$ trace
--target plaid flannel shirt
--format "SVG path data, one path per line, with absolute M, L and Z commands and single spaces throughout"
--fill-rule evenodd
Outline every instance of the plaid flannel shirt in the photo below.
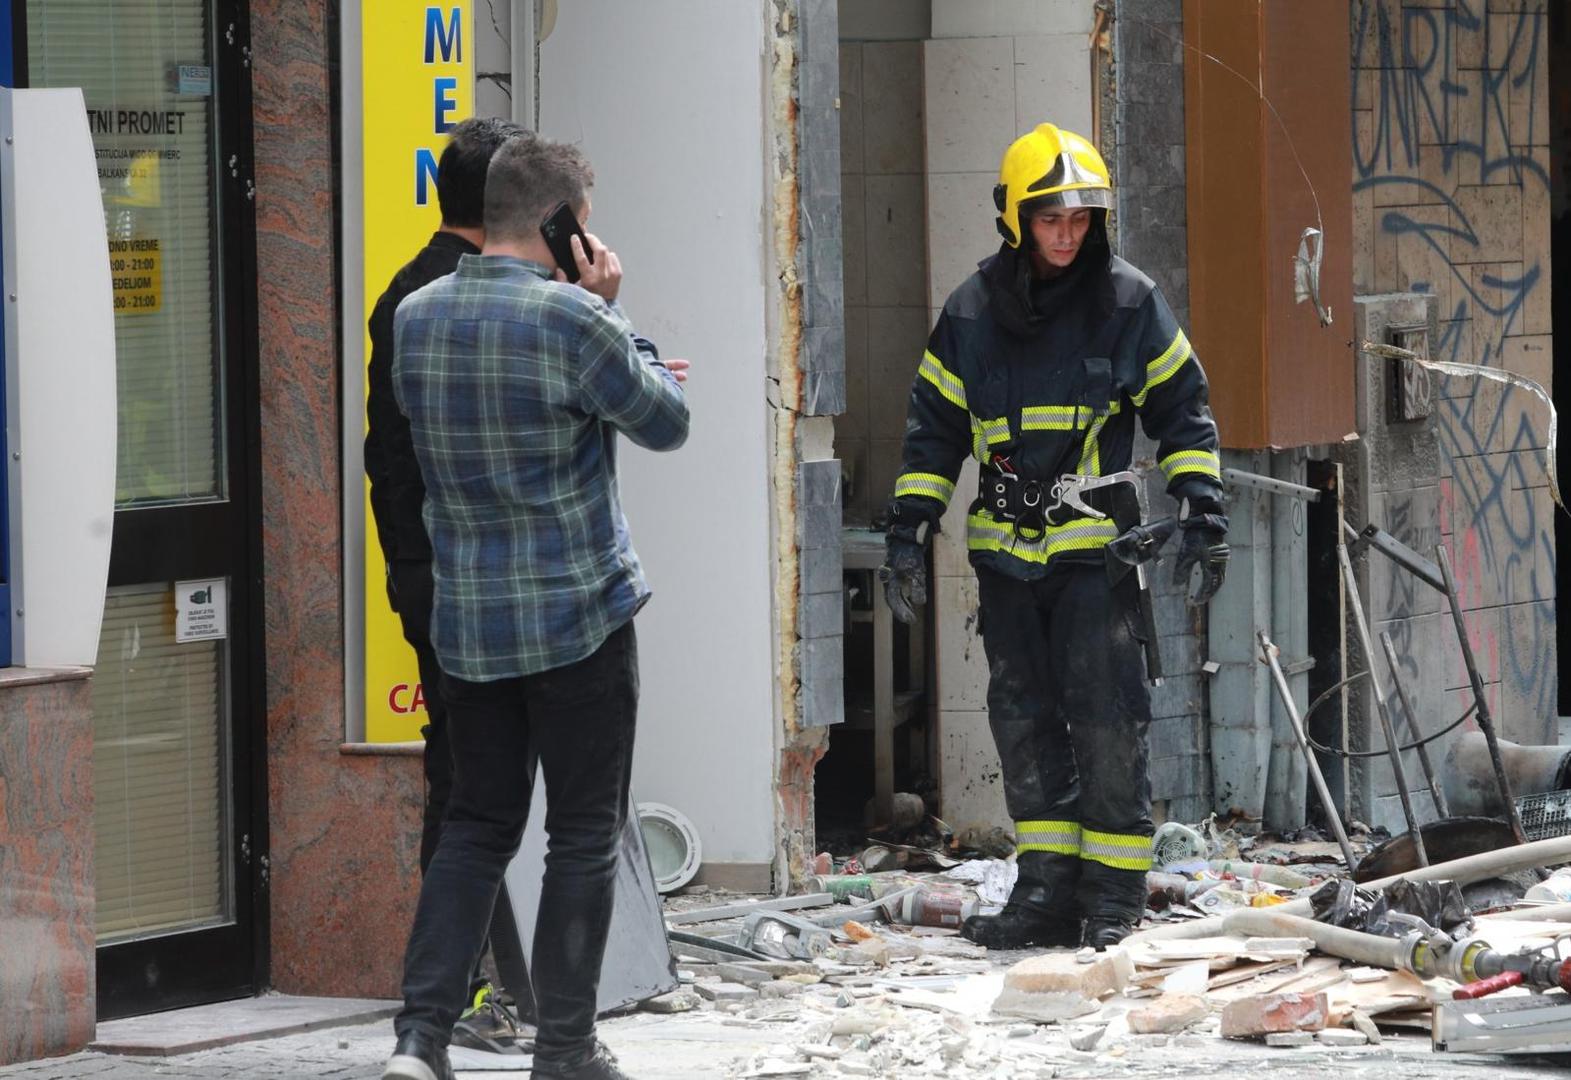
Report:
M 649 595 L 618 498 L 615 450 L 617 431 L 650 450 L 674 450 L 686 440 L 689 418 L 685 397 L 673 376 L 615 306 L 576 286 L 552 281 L 545 266 L 507 256 L 465 255 L 454 273 L 418 290 L 399 305 L 395 318 L 394 387 L 399 406 L 410 421 L 414 447 L 426 487 L 423 515 L 433 546 L 434 601 L 431 638 L 443 671 L 461 680 L 483 682 L 538 673 L 585 658 L 641 608 Z

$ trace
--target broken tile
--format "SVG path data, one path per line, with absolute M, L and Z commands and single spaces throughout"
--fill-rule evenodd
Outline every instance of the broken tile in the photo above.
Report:
M 1368 1036 L 1361 1031 L 1344 1028 L 1329 1028 L 1315 1033 L 1315 1040 L 1323 1045 L 1337 1047 L 1354 1047 L 1367 1045 L 1369 1041 Z
M 1107 1031 L 1107 1024 L 1085 1026 L 1069 1029 L 1068 1040 L 1073 1049 L 1084 1052 L 1088 1052 L 1094 1049 Z
M 1294 1031 L 1292 1032 L 1274 1032 L 1267 1035 L 1265 1039 L 1266 1046 L 1278 1048 L 1291 1048 L 1312 1045 L 1313 1037 L 1310 1032 Z
M 694 983 L 694 991 L 705 999 L 716 1002 L 739 1003 L 754 1000 L 760 996 L 758 991 L 750 987 L 735 982 Z

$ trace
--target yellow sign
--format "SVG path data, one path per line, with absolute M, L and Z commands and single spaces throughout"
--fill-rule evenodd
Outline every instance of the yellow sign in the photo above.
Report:
M 378 0 L 361 4 L 363 136 L 362 164 L 365 311 L 368 315 L 396 271 L 419 251 L 440 222 L 435 183 L 438 160 L 450 128 L 473 113 L 473 33 L 472 0 L 426 3 L 403 0 Z M 387 604 L 383 559 L 369 506 L 367 483 L 365 554 L 365 725 L 367 742 L 416 741 L 426 720 L 424 696 L 413 651 L 403 639 L 400 621 Z
M 163 295 L 162 262 L 160 241 L 155 238 L 110 241 L 110 266 L 112 278 L 114 312 L 118 315 L 149 314 L 161 311 Z

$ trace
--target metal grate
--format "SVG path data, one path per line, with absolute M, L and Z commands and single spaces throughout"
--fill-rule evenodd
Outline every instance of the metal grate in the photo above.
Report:
M 1571 835 L 1571 790 L 1560 790 L 1523 796 L 1516 799 L 1516 805 L 1527 839 L 1533 841 Z

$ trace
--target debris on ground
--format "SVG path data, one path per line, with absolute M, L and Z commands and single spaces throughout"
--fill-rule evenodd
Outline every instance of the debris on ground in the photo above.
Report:
M 1521 905 L 1511 912 L 1468 910 L 1462 889 L 1496 866 L 1520 870 L 1571 863 L 1571 838 L 1541 841 L 1358 886 L 1350 881 L 1339 850 L 1310 831 L 1286 838 L 1264 837 L 1244 823 L 1211 821 L 1163 839 L 1177 857 L 1148 875 L 1149 907 L 1141 932 L 1104 952 L 1058 948 L 992 954 L 957 933 L 965 915 L 998 911 L 1013 884 L 1013 861 L 979 853 L 951 867 L 888 841 L 880 849 L 905 854 L 903 869 L 869 871 L 862 859 L 816 858 L 805 896 L 764 900 L 712 891 L 666 898 L 681 989 L 643 1004 L 647 1013 L 714 1012 L 727 1024 L 780 1029 L 780 1046 L 731 1063 L 728 1076 L 1063 1076 L 1062 1062 L 1112 1065 L 1143 1046 L 1222 1039 L 1272 1055 L 1289 1046 L 1320 1054 L 1376 1054 L 1434 1044 L 1433 1049 L 1509 1053 L 1571 1043 L 1571 999 L 1557 980 L 1571 976 L 1571 904 Z M 1489 994 L 1488 1002 L 1465 1013 L 1450 1011 L 1454 998 Z M 1366 851 L 1384 838 L 1352 822 L 1355 845 Z

